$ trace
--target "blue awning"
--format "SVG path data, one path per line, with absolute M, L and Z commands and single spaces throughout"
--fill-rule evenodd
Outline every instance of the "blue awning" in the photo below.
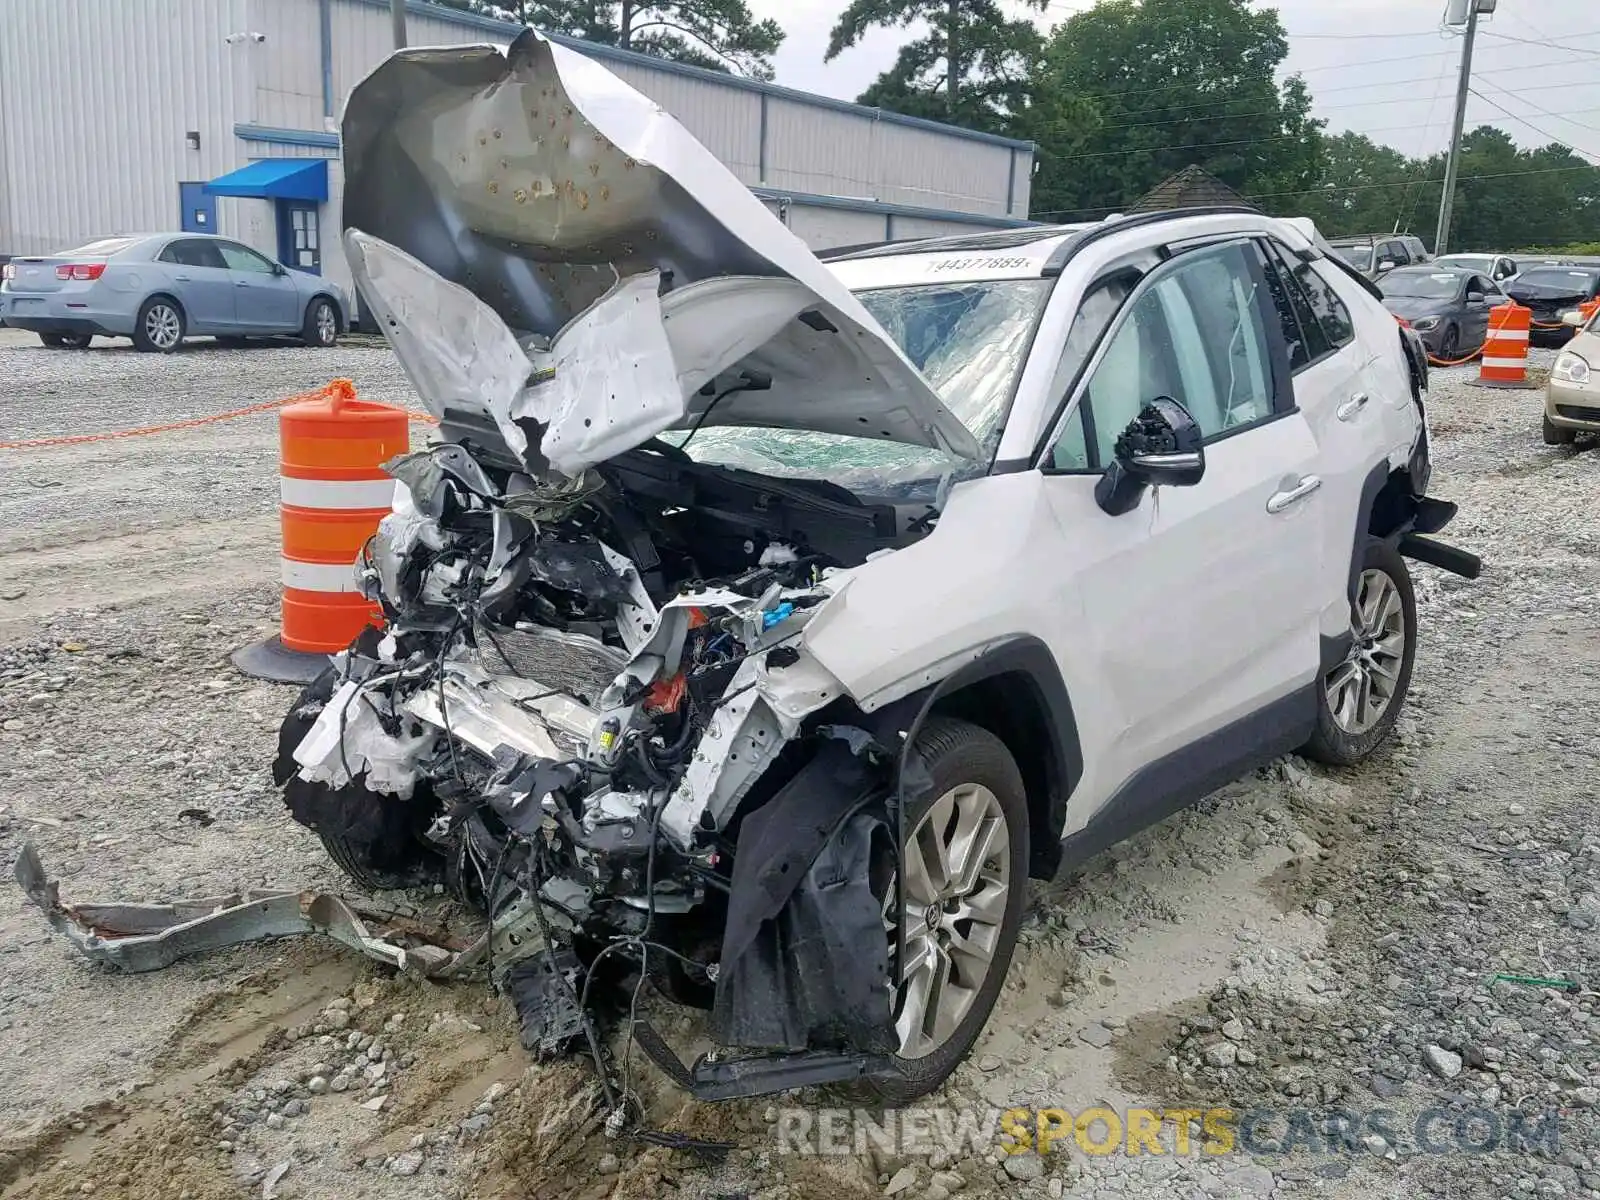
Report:
M 274 199 L 287 199 L 326 202 L 329 196 L 326 159 L 317 158 L 273 158 L 255 161 L 246 166 L 205 183 L 202 191 L 212 195 Z

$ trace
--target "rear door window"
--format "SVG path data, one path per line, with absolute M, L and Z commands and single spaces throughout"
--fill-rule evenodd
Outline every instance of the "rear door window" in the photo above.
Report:
M 1320 326 L 1334 347 L 1341 348 L 1354 341 L 1354 329 L 1349 310 L 1334 291 L 1311 264 L 1301 263 L 1293 269 L 1293 277 L 1300 285 L 1318 319 Z
M 159 256 L 159 261 L 182 266 L 205 268 L 223 269 L 225 264 L 214 242 L 198 239 L 182 239 L 169 244 Z
M 1269 241 L 1256 244 L 1269 293 L 1288 347 L 1291 371 L 1297 371 L 1320 359 L 1334 349 L 1332 341 L 1322 328 L 1315 311 L 1282 248 L 1275 243 Z

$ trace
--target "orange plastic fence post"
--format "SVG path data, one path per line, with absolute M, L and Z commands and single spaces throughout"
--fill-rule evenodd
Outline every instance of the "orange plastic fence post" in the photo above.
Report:
M 1531 328 L 1532 310 L 1512 300 L 1491 309 L 1482 355 L 1478 383 L 1483 386 L 1503 388 L 1520 388 L 1528 386 L 1526 374 L 1528 346 Z
M 284 406 L 280 412 L 281 636 L 235 654 L 234 664 L 249 674 L 268 678 L 308 679 L 326 665 L 325 656 L 342 650 L 368 624 L 382 624 L 381 611 L 357 590 L 354 564 L 383 516 L 391 510 L 395 483 L 382 469 L 382 463 L 409 450 L 409 414 L 404 410 L 358 399 L 349 380 L 335 380 L 320 396 Z

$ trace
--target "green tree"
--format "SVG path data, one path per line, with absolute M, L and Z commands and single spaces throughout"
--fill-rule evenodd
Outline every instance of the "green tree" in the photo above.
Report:
M 1092 218 L 1129 204 L 1167 176 L 1195 163 L 1236 190 L 1274 193 L 1312 186 L 1319 178 L 1322 152 L 1321 123 L 1310 116 L 1311 97 L 1299 76 L 1279 82 L 1276 74 L 1288 54 L 1287 40 L 1275 9 L 1254 9 L 1248 0 L 1106 0 L 1070 18 L 1052 31 L 1031 81 L 1031 102 L 1015 124 L 1018 132 L 1040 143 L 1040 168 L 1032 206 L 1035 213 Z
M 906 113 L 991 129 L 1002 127 L 1025 103 L 1030 75 L 1043 41 L 1031 21 L 1008 18 L 995 0 L 851 0 L 832 30 L 824 61 L 831 61 L 875 27 L 924 27 L 926 32 L 902 45 L 895 63 L 860 98 L 860 102 Z M 1049 0 L 1022 0 L 1025 6 L 1042 12 Z
M 456 6 L 540 29 L 721 71 L 738 73 L 764 80 L 772 79 L 771 57 L 785 36 L 775 19 L 756 19 L 744 0 L 520 0 L 455 0 Z
M 1484 124 L 1463 137 L 1449 249 L 1505 251 L 1585 241 L 1600 222 L 1600 170 L 1559 143 L 1525 151 L 1504 130 Z M 1446 164 L 1443 152 L 1414 160 L 1359 135 L 1348 133 L 1325 140 L 1321 178 L 1309 191 L 1263 198 L 1264 207 L 1284 215 L 1311 215 L 1325 234 L 1411 232 L 1432 245 Z
M 1347 132 L 1323 139 L 1321 175 L 1312 189 L 1262 197 L 1262 206 L 1282 215 L 1312 216 L 1321 231 L 1328 236 L 1385 232 L 1397 229 L 1412 232 L 1423 226 L 1431 229 L 1432 215 L 1438 208 L 1438 186 L 1429 184 L 1429 163 L 1412 160 L 1391 147 L 1376 144 L 1363 135 Z

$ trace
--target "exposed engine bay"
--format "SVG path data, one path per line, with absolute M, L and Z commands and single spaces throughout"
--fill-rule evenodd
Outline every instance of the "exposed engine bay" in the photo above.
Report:
M 381 616 L 298 700 L 283 725 L 275 774 L 295 818 L 315 830 L 346 873 L 374 888 L 440 884 L 490 920 L 482 945 L 431 966 L 438 973 L 483 969 L 519 1010 L 525 1045 L 540 1055 L 587 1049 L 599 1062 L 606 1023 L 621 1020 L 661 1067 L 696 1095 L 710 1099 L 868 1076 L 899 1050 L 890 975 L 906 934 L 890 895 L 908 780 L 919 778 L 908 732 L 931 676 L 860 709 L 813 642 L 844 608 L 855 572 L 931 533 L 951 470 L 983 461 L 984 447 L 864 304 L 673 118 L 596 63 L 529 30 L 508 47 L 415 48 L 397 52 L 352 91 L 342 122 L 344 245 L 362 300 L 440 428 L 437 443 L 385 465 L 397 482 L 395 503 L 353 569 Z M 725 1050 L 688 1068 L 634 1013 L 641 983 L 711 1012 L 711 1035 Z M 777 433 L 756 458 L 770 473 L 685 452 L 704 425 L 711 440 L 739 430 Z M 930 345 L 977 302 L 940 293 L 913 314 Z M 832 447 L 804 478 L 778 470 L 801 435 Z M 915 464 L 910 481 L 873 463 Z M 366 936 L 340 915 L 346 941 Z
M 893 867 L 888 834 L 891 785 L 898 766 L 832 677 L 797 644 L 810 618 L 847 582 L 851 567 L 922 537 L 929 509 L 866 504 L 833 485 L 772 479 L 692 462 L 664 441 L 628 453 L 573 480 L 537 481 L 481 445 L 442 442 L 388 464 L 400 496 L 357 566 L 364 593 L 384 610 L 385 630 L 368 629 L 298 701 L 284 724 L 275 772 L 294 817 L 319 833 L 337 861 L 357 879 L 380 888 L 438 882 L 492 919 L 485 965 L 519 1010 L 526 1046 L 542 1056 L 583 1048 L 628 992 L 616 985 L 642 971 L 677 1001 L 712 1008 L 715 1038 L 744 1051 L 800 1053 L 765 1090 L 810 1081 L 811 1051 L 847 1052 L 832 1077 L 862 1074 L 869 1054 L 894 1051 L 883 900 Z

